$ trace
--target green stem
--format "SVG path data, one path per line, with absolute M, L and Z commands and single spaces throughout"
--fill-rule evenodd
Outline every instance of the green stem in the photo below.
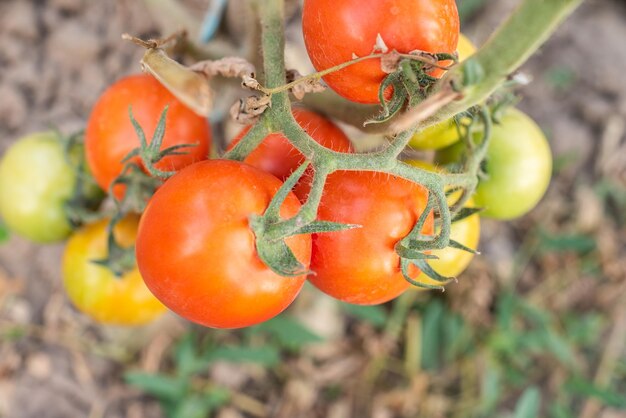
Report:
M 222 158 L 242 161 L 253 151 L 254 151 L 263 140 L 270 132 L 269 126 L 265 123 L 265 120 L 262 120 L 253 125 L 251 129 L 244 136 L 232 149 L 224 154 Z

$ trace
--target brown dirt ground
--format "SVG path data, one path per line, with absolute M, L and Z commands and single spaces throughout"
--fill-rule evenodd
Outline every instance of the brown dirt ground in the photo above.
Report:
M 626 286 L 626 232 L 606 219 L 591 188 L 600 178 L 611 179 L 620 186 L 626 186 L 626 47 L 626 4 L 620 1 L 588 0 L 524 68 L 535 80 L 523 90 L 522 108 L 538 121 L 549 136 L 556 157 L 571 162 L 558 175 L 540 206 L 526 218 L 510 224 L 485 223 L 482 245 L 483 257 L 474 264 L 462 282 L 448 296 L 469 319 L 489 322 L 489 304 L 495 281 L 505 281 L 511 275 L 513 260 L 527 230 L 539 224 L 553 233 L 575 229 L 589 231 L 599 238 L 609 282 L 598 284 L 571 271 L 570 286 L 552 303 L 604 303 L 609 310 Z M 23 418 L 112 417 L 160 417 L 158 405 L 122 383 L 121 373 L 131 366 L 153 371 L 159 367 L 163 352 L 185 327 L 172 317 L 139 331 L 99 327 L 74 311 L 62 292 L 60 272 L 62 245 L 36 246 L 16 237 L 0 247 L 0 328 L 19 325 L 29 337 L 16 342 L 0 339 L 0 417 Z M 127 31 L 143 37 L 159 33 L 161 27 L 138 0 L 95 1 L 77 0 L 3 0 L 0 4 L 0 153 L 18 137 L 53 125 L 67 132 L 83 127 L 92 104 L 107 85 L 122 76 L 139 70 L 140 49 L 120 40 L 120 34 Z M 302 411 L 311 406 L 310 389 L 301 377 L 294 376 L 285 387 L 270 387 L 261 395 L 285 416 L 308 416 Z M 471 24 L 468 34 L 477 42 L 484 39 L 515 1 L 492 1 L 490 11 Z M 520 286 L 531 289 L 546 279 L 542 269 L 548 267 L 532 264 L 521 270 Z M 348 376 L 360 357 L 344 348 L 336 351 L 347 359 L 336 367 L 340 376 Z M 215 379 L 229 380 L 242 370 L 214 370 Z M 231 408 L 221 412 L 223 417 L 243 416 Z M 332 416 L 342 416 L 340 404 Z M 330 321 L 341 323 L 341 317 L 330 317 Z M 337 326 L 325 332 L 337 334 Z M 552 260 L 561 266 L 567 260 Z

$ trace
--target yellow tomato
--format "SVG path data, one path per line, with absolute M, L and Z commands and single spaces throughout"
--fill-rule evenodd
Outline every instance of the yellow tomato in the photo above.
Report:
M 460 140 L 455 121 L 451 119 L 429 127 L 415 134 L 408 145 L 415 149 L 426 150 L 437 150 L 448 146 Z M 462 34 L 460 34 L 457 48 L 457 52 L 459 57 L 459 61 L 465 60 L 475 52 L 476 48 L 469 39 Z
M 436 255 L 439 259 L 429 260 L 429 265 L 438 273 L 444 276 L 451 277 L 456 277 L 465 270 L 473 258 L 473 254 L 456 248 L 447 247 L 441 250 L 435 250 L 431 251 L 431 255 Z M 480 218 L 477 213 L 460 221 L 454 222 L 451 226 L 451 230 L 450 239 L 458 242 L 476 251 L 478 245 L 480 234 Z M 417 167 L 431 171 L 439 171 L 439 169 L 428 163 L 411 159 L 408 163 Z M 439 286 L 442 284 L 430 278 L 426 274 L 422 273 L 417 277 L 416 281 L 430 285 Z M 448 198 L 448 204 L 454 204 L 460 197 L 460 192 L 452 193 Z M 465 207 L 474 207 L 474 202 L 470 199 Z
M 94 319 L 104 323 L 120 325 L 138 325 L 146 323 L 161 315 L 167 309 L 150 292 L 144 283 L 137 267 L 118 278 L 109 269 L 91 262 L 107 257 L 107 229 L 108 220 L 103 220 L 84 227 L 75 233 L 68 242 L 63 259 L 63 273 L 64 285 L 69 298 L 78 309 Z M 138 216 L 129 216 L 117 224 L 114 230 L 115 238 L 120 246 L 128 248 L 134 244 L 137 232 Z

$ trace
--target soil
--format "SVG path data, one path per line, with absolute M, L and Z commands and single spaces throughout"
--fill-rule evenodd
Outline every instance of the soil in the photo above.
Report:
M 477 286 L 461 285 L 448 296 L 460 311 L 475 321 L 489 321 L 490 290 L 496 285 L 483 282 L 508 278 L 525 232 L 540 225 L 552 234 L 575 229 L 587 231 L 602 239 L 601 244 L 614 287 L 624 293 L 626 243 L 625 230 L 606 218 L 592 189 L 601 180 L 626 189 L 626 47 L 626 3 L 618 0 L 588 0 L 523 69 L 534 81 L 523 89 L 521 107 L 539 123 L 548 135 L 556 160 L 562 167 L 539 207 L 524 219 L 508 224 L 485 222 L 482 240 L 482 259 L 474 264 L 466 281 Z M 14 235 L 0 250 L 0 417 L 23 418 L 112 417 L 146 418 L 162 416 L 158 404 L 123 383 L 123 372 L 130 369 L 157 370 L 162 361 L 163 352 L 186 326 L 173 316 L 138 331 L 98 326 L 72 309 L 62 290 L 60 272 L 63 245 L 36 246 Z M 75 0 L 3 0 L 0 4 L 0 153 L 22 135 L 54 126 L 66 133 L 83 128 L 94 102 L 107 85 L 124 75 L 139 71 L 140 49 L 119 37 L 125 31 L 146 39 L 166 31 L 144 7 L 144 2 L 133 0 L 99 1 Z M 261 398 L 277 403 L 284 416 L 303 416 L 310 404 L 305 381 L 294 379 L 284 387 L 267 388 Z M 617 297 L 575 271 L 564 303 L 614 303 Z M 480 45 L 516 1 L 489 1 L 489 10 L 469 22 L 467 34 Z M 541 269 L 534 267 L 522 271 L 519 286 L 531 288 L 542 280 Z M 232 409 L 224 409 L 220 416 L 246 416 Z M 8 338 L 10 330 L 18 330 L 28 338 Z M 332 327 L 322 332 L 333 334 L 345 332 Z M 202 10 L 202 0 L 189 4 Z M 342 323 L 335 316 L 326 322 Z M 221 373 L 232 379 L 232 370 Z

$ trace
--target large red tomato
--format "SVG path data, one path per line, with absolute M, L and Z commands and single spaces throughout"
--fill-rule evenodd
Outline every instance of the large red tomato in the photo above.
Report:
M 428 191 L 421 186 L 406 180 L 383 173 L 338 171 L 328 177 L 317 216 L 321 220 L 363 225 L 362 227 L 338 232 L 315 234 L 313 238 L 313 252 L 310 269 L 315 273 L 308 278 L 314 285 L 327 294 L 346 302 L 365 305 L 379 304 L 397 297 L 410 286 L 400 271 L 400 259 L 394 249 L 396 243 L 408 235 L 426 206 Z M 430 215 L 422 232 L 430 235 L 433 231 L 433 219 Z M 420 272 L 413 266 L 410 277 L 417 278 Z
M 454 0 L 378 0 L 374 1 L 352 0 L 305 0 L 304 5 L 302 22 L 305 44 L 310 58 L 316 69 L 320 71 L 353 59 L 355 55 L 361 57 L 371 53 L 376 43 L 377 35 L 380 34 L 388 48 L 403 53 L 420 50 L 436 53 L 452 53 L 456 51 L 459 32 L 459 20 L 457 8 Z M 377 103 L 379 86 L 386 74 L 381 69 L 380 59 L 373 59 L 353 65 L 324 77 L 328 85 L 339 94 L 352 101 L 363 103 Z M 437 76 L 441 73 L 434 70 L 433 75 Z
M 281 133 L 272 133 L 266 137 L 254 151 L 243 161 L 274 175 L 283 181 L 304 162 L 305 157 L 289 143 L 288 139 Z M 350 141 L 341 129 L 328 119 L 314 112 L 302 109 L 294 108 L 292 112 L 297 122 L 312 138 L 325 147 L 335 151 L 348 153 L 353 151 Z M 245 127 L 231 142 L 229 149 L 233 148 L 252 127 Z
M 194 164 L 182 170 L 171 178 L 155 193 L 141 219 L 136 247 L 137 261 L 142 277 L 155 296 L 174 312 L 192 321 L 214 328 L 233 328 L 249 326 L 270 319 L 285 309 L 294 299 L 303 285 L 305 277 L 281 277 L 268 268 L 258 256 L 253 232 L 249 225 L 249 216 L 263 214 L 273 196 L 282 184 L 276 177 L 243 163 L 225 160 L 211 160 Z M 311 239 L 309 235 L 297 235 L 287 239 L 286 243 L 300 262 L 308 267 L 311 254 Z M 295 215 L 301 206 L 298 200 L 291 192 L 281 207 L 281 216 L 287 218 Z
M 211 131 L 206 119 L 196 114 L 177 99 L 152 76 L 143 74 L 125 77 L 109 87 L 99 99 L 93 109 L 88 122 L 85 141 L 87 161 L 96 180 L 103 189 L 108 190 L 111 183 L 121 172 L 123 168 L 122 159 L 132 150 L 141 144 L 131 123 L 129 115 L 129 107 L 150 141 L 164 108 L 168 106 L 165 134 L 161 149 L 180 144 L 197 144 L 196 146 L 182 149 L 186 154 L 165 157 L 155 167 L 166 171 L 177 170 L 194 162 L 207 159 L 211 140 Z M 121 194 L 122 189 L 115 194 Z

